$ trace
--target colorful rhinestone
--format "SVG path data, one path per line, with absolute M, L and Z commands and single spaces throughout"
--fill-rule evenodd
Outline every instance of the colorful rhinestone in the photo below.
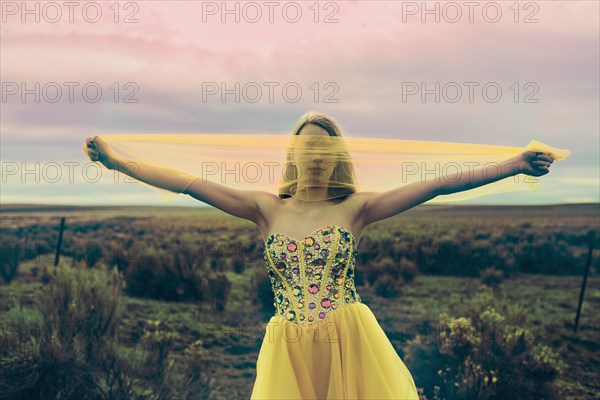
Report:
M 281 233 L 271 234 L 265 243 L 264 256 L 275 299 L 276 314 L 289 321 L 304 325 L 320 321 L 340 306 L 362 301 L 356 290 L 354 282 L 354 271 L 356 259 L 356 248 L 355 239 L 349 231 L 337 225 L 328 225 L 313 232 L 303 240 L 298 240 Z

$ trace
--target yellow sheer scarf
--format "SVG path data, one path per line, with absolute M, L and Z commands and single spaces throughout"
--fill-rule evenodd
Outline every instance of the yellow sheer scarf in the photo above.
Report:
M 150 185 L 140 180 L 132 180 L 146 185 L 159 193 L 163 201 L 170 201 L 197 179 L 220 183 L 236 189 L 269 191 L 283 197 L 292 196 L 304 201 L 321 201 L 361 191 L 384 191 L 417 181 L 428 181 L 458 172 L 468 174 L 483 167 L 490 176 L 497 174 L 497 165 L 526 151 L 546 152 L 556 161 L 565 159 L 572 154 L 569 150 L 556 148 L 532 139 L 526 147 L 451 142 L 360 137 L 272 134 L 194 133 L 189 134 L 98 134 L 118 156 L 130 162 L 130 167 L 139 168 L 150 165 L 163 176 L 167 176 L 169 181 L 168 189 Z M 490 194 L 524 191 L 537 191 L 546 178 L 518 174 L 473 189 L 436 197 L 434 202 L 448 202 L 466 200 Z

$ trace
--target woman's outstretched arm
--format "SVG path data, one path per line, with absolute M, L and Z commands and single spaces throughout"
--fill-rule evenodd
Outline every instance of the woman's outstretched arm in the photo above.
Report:
M 99 136 L 95 136 L 84 145 L 84 150 L 92 161 L 100 161 L 106 168 L 123 173 L 135 179 L 159 188 L 185 194 L 215 207 L 234 216 L 250 220 L 258 225 L 263 219 L 263 211 L 272 208 L 272 204 L 278 197 L 268 192 L 248 190 L 237 190 L 215 182 L 211 182 L 179 170 L 126 159 L 118 155 L 111 149 L 109 144 L 102 140 Z
M 539 152 L 527 151 L 492 167 L 474 170 L 469 173 L 461 172 L 443 176 L 435 180 L 427 181 L 416 181 L 385 192 L 361 192 L 357 197 L 361 203 L 359 219 L 363 228 L 371 223 L 388 218 L 432 199 L 440 195 L 445 195 L 476 188 L 521 173 L 533 176 L 541 176 L 548 173 L 553 160 L 550 155 Z
M 88 148 L 84 149 L 92 161 L 100 161 L 106 168 L 120 172 L 133 178 L 153 186 L 178 193 L 182 192 L 196 177 L 182 171 L 127 159 L 116 154 L 106 142 L 100 136 L 95 136 L 86 143 Z
M 524 153 L 500 163 L 483 168 L 471 171 L 460 171 L 456 173 L 443 176 L 436 188 L 436 194 L 441 195 L 450 194 L 472 189 L 481 186 L 516 175 L 521 173 L 533 176 L 541 176 L 549 173 L 549 168 L 553 161 L 551 156 L 540 152 L 526 151 Z

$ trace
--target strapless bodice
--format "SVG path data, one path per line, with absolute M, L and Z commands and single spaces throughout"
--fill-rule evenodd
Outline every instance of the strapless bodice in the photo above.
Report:
M 306 237 L 300 240 L 281 233 L 270 234 L 265 243 L 264 255 L 275 298 L 276 315 L 301 325 L 313 324 L 323 319 L 330 313 L 341 307 L 362 301 L 354 285 L 354 271 L 356 259 L 356 247 L 355 238 L 349 230 L 337 225 L 328 225 L 312 232 Z

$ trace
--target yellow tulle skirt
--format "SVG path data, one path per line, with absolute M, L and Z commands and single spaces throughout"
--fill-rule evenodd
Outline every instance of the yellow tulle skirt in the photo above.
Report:
M 281 316 L 273 316 L 267 325 L 257 362 L 257 375 L 250 400 L 275 399 L 372 399 L 419 400 L 415 383 L 410 372 L 400 358 L 370 309 L 366 304 L 357 302 L 345 306 L 329 314 L 325 319 L 314 325 L 302 326 L 289 322 Z

